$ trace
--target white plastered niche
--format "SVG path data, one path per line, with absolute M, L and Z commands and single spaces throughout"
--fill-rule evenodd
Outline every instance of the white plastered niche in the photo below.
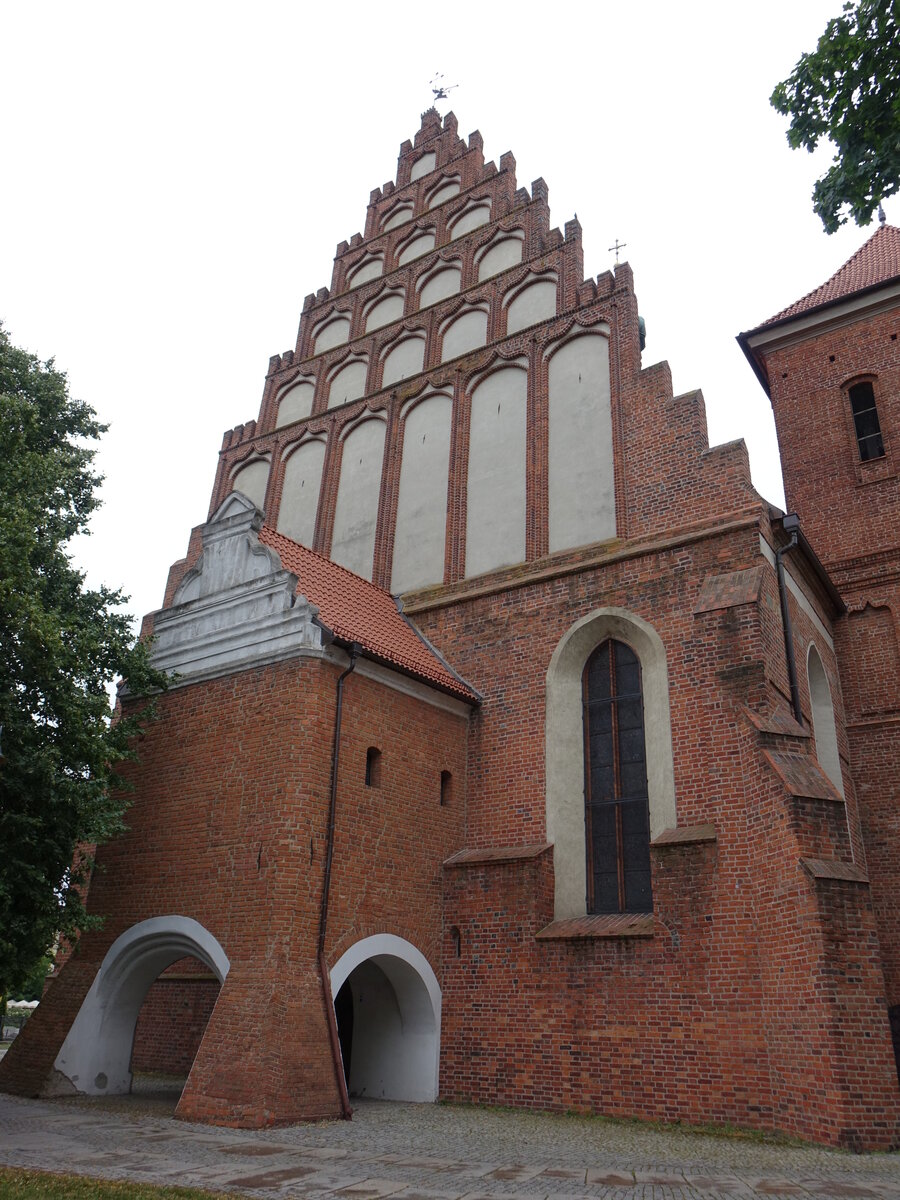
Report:
M 466 548 L 466 575 L 470 576 L 523 561 L 525 557 L 527 371 L 512 365 L 496 371 L 477 386 L 472 396 L 467 491 Z
M 304 442 L 291 453 L 286 461 L 277 526 L 279 532 L 308 547 L 312 548 L 325 453 L 325 442 L 317 438 Z
M 404 421 L 403 447 L 394 542 L 391 591 L 398 592 L 443 581 L 452 406 L 450 396 L 436 394 L 418 403 L 408 411 Z
M 343 441 L 339 485 L 332 538 L 331 559 L 367 579 L 372 579 L 377 515 L 382 473 L 385 427 L 383 420 L 375 418 L 366 420 L 352 429 Z

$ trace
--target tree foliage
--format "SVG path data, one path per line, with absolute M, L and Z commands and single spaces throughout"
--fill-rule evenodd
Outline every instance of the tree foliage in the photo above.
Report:
M 137 716 L 113 722 L 107 690 L 109 682 L 119 675 L 138 696 L 166 683 L 151 667 L 146 645 L 134 641 L 119 591 L 89 589 L 65 552 L 71 537 L 85 530 L 90 514 L 99 504 L 93 444 L 104 430 L 87 404 L 69 397 L 66 376 L 13 345 L 0 325 L 0 723 L 2 730 L 0 781 L 0 996 L 23 985 L 60 933 L 69 937 L 90 924 L 81 888 L 91 867 L 89 846 L 109 839 L 122 828 L 123 800 L 117 766 L 134 755 L 132 742 L 138 730 Z
M 837 150 L 831 167 L 813 186 L 813 207 L 829 234 L 847 221 L 846 209 L 858 225 L 868 224 L 879 203 L 900 189 L 900 25 L 897 0 L 854 0 L 845 4 L 842 15 L 830 20 L 814 51 L 802 55 L 789 78 L 778 84 L 770 99 L 777 111 L 792 118 L 786 136 L 792 148 L 804 147 L 812 153 L 822 138 L 830 140 Z

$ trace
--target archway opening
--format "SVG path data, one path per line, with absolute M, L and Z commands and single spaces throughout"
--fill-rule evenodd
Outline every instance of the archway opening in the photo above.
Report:
M 193 919 L 174 915 L 146 920 L 125 931 L 109 948 L 55 1061 L 55 1089 L 91 1095 L 120 1095 L 132 1091 L 132 1054 L 139 1014 L 155 982 L 179 961 L 189 958 L 196 961 L 203 974 L 212 975 L 217 991 L 228 972 L 229 962 L 216 938 Z M 203 1030 L 195 1040 L 194 1055 L 202 1037 Z
M 429 1102 L 437 1099 L 440 1028 L 440 992 L 432 970 L 422 955 L 402 939 L 385 935 L 368 939 L 344 955 L 332 972 L 336 1020 L 350 1097 Z M 366 948 L 399 951 L 399 953 L 366 953 Z
M 159 974 L 150 985 L 139 1011 L 135 1028 L 130 1064 L 132 1093 L 178 1101 L 182 1092 L 220 990 L 221 984 L 215 973 L 193 955 L 178 959 Z

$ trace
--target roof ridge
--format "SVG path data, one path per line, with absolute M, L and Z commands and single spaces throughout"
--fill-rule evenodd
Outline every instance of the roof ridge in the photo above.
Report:
M 825 281 L 759 324 L 755 329 L 763 329 L 790 317 L 797 316 L 887 282 L 900 274 L 900 228 L 886 223 L 880 226 Z M 881 262 L 870 260 L 882 254 L 878 242 L 887 242 Z M 856 278 L 857 274 L 866 278 Z

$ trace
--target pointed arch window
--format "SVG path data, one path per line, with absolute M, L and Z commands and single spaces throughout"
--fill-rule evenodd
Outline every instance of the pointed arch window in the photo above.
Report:
M 608 638 L 590 655 L 582 676 L 585 758 L 585 815 L 587 866 L 587 909 L 588 913 L 652 912 L 648 789 L 640 660 L 626 643 Z
M 848 391 L 858 445 L 860 461 L 864 462 L 885 456 L 884 446 L 877 409 L 873 384 L 869 381 L 864 381 L 850 387 Z

